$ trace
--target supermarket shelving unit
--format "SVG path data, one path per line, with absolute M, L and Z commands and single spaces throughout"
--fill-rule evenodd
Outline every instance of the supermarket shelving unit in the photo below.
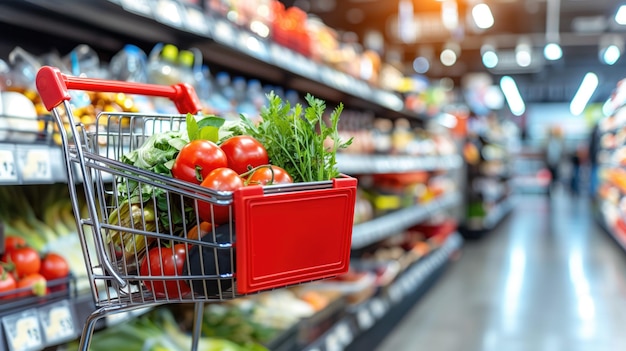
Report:
M 330 102 L 341 102 L 353 109 L 370 110 L 383 117 L 419 119 L 423 117 L 405 110 L 402 98 L 396 93 L 385 91 L 268 41 L 262 40 L 222 19 L 209 16 L 197 7 L 173 0 L 103 0 L 86 2 L 75 0 L 24 0 L 0 3 L 0 30 L 16 34 L 0 39 L 0 56 L 19 45 L 38 55 L 53 49 L 68 51 L 79 44 L 86 43 L 94 48 L 104 59 L 109 58 L 128 42 L 148 50 L 159 42 L 173 43 L 180 47 L 194 47 L 200 49 L 206 63 L 215 68 L 259 79 L 269 83 L 312 94 Z M 347 315 L 307 349 L 314 350 L 333 350 L 354 347 L 363 341 L 362 333 L 367 330 L 374 330 L 384 322 L 415 302 L 421 291 L 429 286 L 462 244 L 461 236 L 455 232 L 436 250 L 409 267 L 385 292 L 351 308 Z M 62 183 L 67 181 L 59 148 L 46 137 L 32 143 L 0 143 L 0 186 Z M 447 194 L 424 205 L 417 205 L 354 227 L 353 249 L 361 248 L 420 222 L 439 211 L 453 209 L 463 201 L 459 194 Z M 460 156 L 427 157 L 339 155 L 340 170 L 346 173 L 376 173 L 418 170 L 454 170 L 463 166 Z M 0 334 L 0 351 L 21 350 L 8 348 L 4 332 L 10 328 L 18 328 L 19 333 L 36 333 L 20 342 L 29 350 L 55 346 L 63 340 L 46 340 L 43 336 L 46 326 L 44 317 L 32 318 L 39 310 L 20 309 L 4 315 L 0 313 L 3 324 Z M 85 316 L 83 312 L 94 307 L 90 297 L 73 293 L 59 299 L 45 302 L 37 307 L 58 306 L 61 312 L 70 316 L 72 328 L 67 330 L 67 337 L 77 336 Z M 114 320 L 103 320 L 103 327 L 120 322 L 120 315 Z
M 626 143 L 626 110 L 623 103 L 615 102 L 617 106 L 611 115 L 599 121 L 598 130 L 598 138 L 599 148 L 597 154 L 589 157 L 595 157 L 598 164 L 598 178 L 597 193 L 592 195 L 596 209 L 596 218 L 600 224 L 622 249 L 626 251 L 626 193 L 624 152 Z M 614 99 L 623 99 L 623 92 L 615 95 Z

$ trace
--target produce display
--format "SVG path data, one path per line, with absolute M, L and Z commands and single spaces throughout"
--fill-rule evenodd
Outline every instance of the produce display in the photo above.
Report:
M 610 233 L 622 247 L 626 249 L 626 197 L 626 173 L 624 169 L 625 143 L 626 110 L 623 105 L 626 97 L 622 80 L 616 88 L 607 104 L 610 115 L 598 121 L 598 129 L 597 133 L 598 143 L 597 154 L 591 155 L 598 165 L 596 170 L 598 179 L 597 193 L 593 194 L 597 200 L 601 221 Z M 592 177 L 596 177 L 595 173 Z
M 170 309 L 163 308 L 152 311 L 129 322 L 114 326 L 95 334 L 90 350 L 96 351 L 103 350 L 135 351 L 140 350 L 163 351 L 191 350 L 192 339 L 189 333 L 181 329 Z M 245 342 L 240 344 L 224 338 L 209 336 L 203 336 L 198 342 L 198 350 L 209 351 L 263 351 L 268 349 L 256 342 Z M 74 342 L 62 347 L 68 350 L 74 350 L 78 349 L 78 343 Z
M 24 299 L 33 296 L 42 297 L 50 293 L 50 289 L 57 289 L 61 288 L 69 292 L 66 287 L 70 274 L 70 265 L 64 257 L 54 252 L 41 253 L 27 244 L 26 240 L 20 236 L 11 235 L 4 238 L 4 252 L 0 257 L 0 300 L 7 304 L 13 304 L 21 302 L 32 302 Z

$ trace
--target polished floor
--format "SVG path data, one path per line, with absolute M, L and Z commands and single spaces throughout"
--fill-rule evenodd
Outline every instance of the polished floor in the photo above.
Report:
M 492 232 L 478 241 L 468 241 L 464 244 L 462 257 L 451 266 L 434 286 L 414 307 L 377 349 L 381 351 L 413 351 L 417 350 L 440 351 L 603 351 L 626 350 L 626 253 L 594 222 L 587 197 L 571 197 L 562 190 L 551 199 L 544 195 L 519 195 L 514 212 Z

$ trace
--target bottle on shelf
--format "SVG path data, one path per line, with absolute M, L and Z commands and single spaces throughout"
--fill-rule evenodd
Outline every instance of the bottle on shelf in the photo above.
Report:
M 226 72 L 218 72 L 215 77 L 216 93 L 215 99 L 213 101 L 214 107 L 218 112 L 222 116 L 226 118 L 232 117 L 236 115 L 234 108 L 235 92 L 233 88 L 230 75 Z
M 135 45 L 127 44 L 124 48 L 115 55 L 114 55 L 109 64 L 109 74 L 111 79 L 116 80 L 134 82 L 145 83 L 148 81 L 147 72 L 147 57 L 144 51 Z
M 164 85 L 172 85 L 181 82 L 181 76 L 180 69 L 178 62 L 179 51 L 177 47 L 171 44 L 166 44 L 158 43 L 151 51 L 148 58 L 147 73 L 147 78 L 149 83 Z M 178 112 L 172 103 L 168 100 L 164 98 L 153 98 L 155 111 L 159 113 L 174 114 Z
M 178 48 L 171 44 L 166 44 L 158 43 L 152 50 L 148 58 L 148 64 L 147 68 L 148 74 L 148 82 L 163 85 L 170 85 L 178 83 L 181 81 L 179 68 L 177 63 L 179 52 Z

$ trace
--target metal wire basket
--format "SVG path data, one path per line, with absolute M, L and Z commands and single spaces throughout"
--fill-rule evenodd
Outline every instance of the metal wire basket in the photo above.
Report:
M 241 295 L 334 276 L 348 271 L 357 179 L 345 177 L 323 182 L 301 183 L 276 186 L 249 186 L 233 192 L 220 192 L 137 167 L 124 160 L 130 153 L 139 151 L 141 146 L 166 132 L 185 130 L 186 115 L 171 115 L 120 113 L 100 113 L 94 125 L 86 126 L 74 120 L 68 90 L 113 91 L 170 98 L 181 113 L 196 113 L 202 109 L 192 87 L 182 84 L 167 87 L 152 85 L 81 78 L 64 75 L 57 68 L 43 67 L 37 75 L 37 86 L 43 101 L 59 125 L 70 193 L 94 301 L 98 308 L 91 316 L 83 331 L 80 348 L 87 349 L 96 320 L 107 314 L 156 304 L 188 302 L 196 303 L 195 340 L 199 337 L 203 302 L 230 299 Z M 225 214 L 227 218 L 224 224 L 214 225 L 218 213 Z M 208 209 L 209 217 L 199 215 L 200 208 Z

